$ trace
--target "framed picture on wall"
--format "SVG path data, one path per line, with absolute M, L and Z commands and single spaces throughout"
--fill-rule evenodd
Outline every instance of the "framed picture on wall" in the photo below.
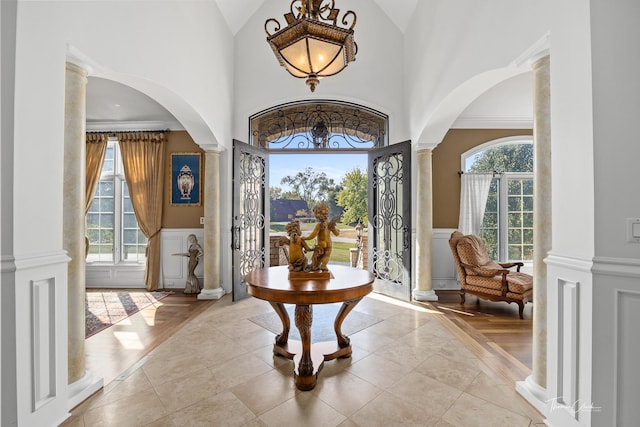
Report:
M 171 205 L 184 206 L 199 206 L 201 203 L 201 157 L 200 153 L 171 153 Z

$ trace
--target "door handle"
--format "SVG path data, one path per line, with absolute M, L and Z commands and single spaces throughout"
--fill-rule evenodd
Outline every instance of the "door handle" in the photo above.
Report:
M 236 226 L 232 227 L 233 238 L 232 245 L 231 245 L 233 250 L 240 250 L 240 226 Z

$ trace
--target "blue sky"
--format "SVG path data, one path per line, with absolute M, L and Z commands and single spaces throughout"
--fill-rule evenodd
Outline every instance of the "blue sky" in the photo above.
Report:
M 271 154 L 269 157 L 269 187 L 281 187 L 285 192 L 289 188 L 280 184 L 281 179 L 286 176 L 295 176 L 298 172 L 302 172 L 308 167 L 312 167 L 315 172 L 325 172 L 328 178 L 333 178 L 336 184 L 340 183 L 345 173 L 350 171 L 357 167 L 364 172 L 367 168 L 367 154 L 349 154 L 345 153 L 335 154 L 328 154 L 307 153 L 303 154 Z

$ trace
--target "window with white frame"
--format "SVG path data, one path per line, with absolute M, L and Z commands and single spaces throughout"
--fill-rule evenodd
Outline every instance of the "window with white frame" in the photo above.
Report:
M 533 164 L 534 160 L 532 136 L 503 138 L 483 144 L 467 152 L 462 154 L 462 165 L 464 173 L 494 173 L 486 204 L 480 235 L 485 241 L 491 258 L 502 262 L 511 261 L 533 261 Z
M 116 140 L 109 140 L 99 182 L 91 205 L 86 218 L 86 231 L 90 244 L 87 263 L 116 264 L 128 263 L 133 265 L 144 264 L 147 240 L 140 230 L 133 209 L 124 173 L 120 151 Z

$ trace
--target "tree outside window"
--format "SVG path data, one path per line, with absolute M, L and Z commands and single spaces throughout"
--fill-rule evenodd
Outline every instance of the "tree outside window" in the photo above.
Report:
M 533 261 L 533 144 L 530 138 L 522 139 L 516 141 L 488 143 L 482 146 L 474 152 L 462 154 L 466 173 L 496 173 L 491 184 L 480 234 L 486 242 L 490 258 L 501 261 Z

